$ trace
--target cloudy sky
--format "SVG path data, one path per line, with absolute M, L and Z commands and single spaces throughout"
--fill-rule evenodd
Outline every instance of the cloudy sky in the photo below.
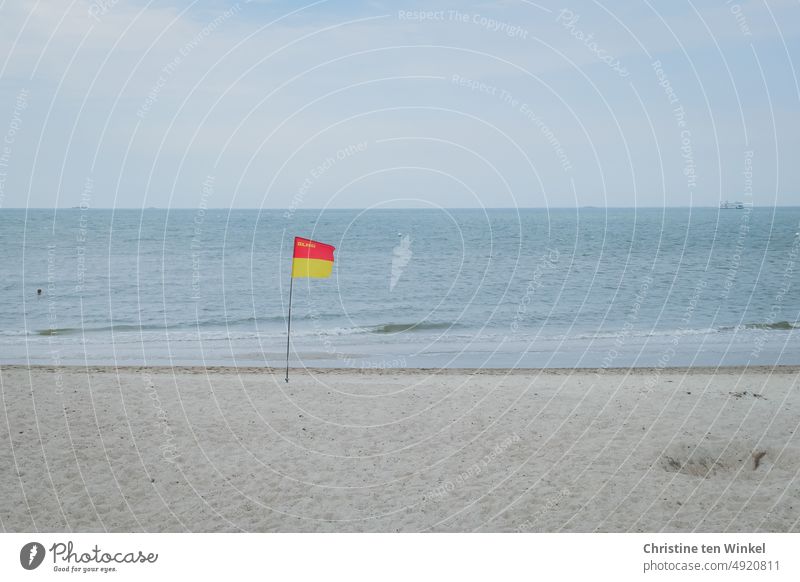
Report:
M 0 9 L 0 207 L 140 207 L 296 208 L 396 206 L 494 207 L 651 206 L 714 206 L 724 199 L 751 199 L 757 206 L 800 203 L 800 89 L 798 83 L 800 5 L 795 1 L 631 2 L 320 2 L 254 1 L 249 2 L 109 0 L 58 2 L 5 0 Z

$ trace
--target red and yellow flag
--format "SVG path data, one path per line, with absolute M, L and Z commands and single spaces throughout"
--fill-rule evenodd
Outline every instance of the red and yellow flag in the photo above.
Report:
M 334 254 L 335 247 L 331 245 L 299 237 L 295 237 L 292 270 L 292 278 L 326 278 L 331 275 L 334 258 Z

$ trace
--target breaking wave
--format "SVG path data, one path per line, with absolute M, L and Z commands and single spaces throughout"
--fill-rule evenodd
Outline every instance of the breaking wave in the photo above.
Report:
M 444 330 L 459 326 L 458 324 L 447 322 L 417 322 L 415 323 L 391 323 L 374 326 L 366 329 L 373 333 L 388 334 L 412 331 Z

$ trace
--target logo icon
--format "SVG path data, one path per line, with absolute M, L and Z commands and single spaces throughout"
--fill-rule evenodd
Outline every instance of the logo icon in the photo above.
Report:
M 45 549 L 43 545 L 37 542 L 29 542 L 23 546 L 20 552 L 20 562 L 23 568 L 27 570 L 34 570 L 42 563 L 45 557 Z
M 397 233 L 402 237 L 398 245 L 394 247 L 391 267 L 390 292 L 395 288 L 401 277 L 405 268 L 409 263 L 413 255 L 411 248 L 412 238 L 407 234 L 403 236 L 402 233 Z

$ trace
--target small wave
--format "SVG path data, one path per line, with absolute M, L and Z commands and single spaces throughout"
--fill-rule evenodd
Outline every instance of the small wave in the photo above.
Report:
M 135 331 L 137 332 L 153 330 L 165 330 L 164 326 L 132 325 L 121 324 L 109 326 L 95 327 L 72 328 L 68 327 L 60 328 L 49 328 L 37 331 L 35 335 L 46 336 L 76 335 L 85 333 L 102 332 L 110 331 L 115 332 Z
M 450 329 L 457 326 L 457 324 L 446 322 L 418 322 L 416 323 L 392 323 L 373 326 L 367 330 L 373 333 L 381 333 L 385 334 L 398 333 L 408 331 L 424 331 L 431 330 Z
M 634 338 L 652 338 L 682 336 L 705 335 L 716 333 L 720 330 L 712 328 L 704 328 L 688 329 L 669 329 L 633 330 L 607 330 L 587 332 L 574 332 L 570 334 L 561 334 L 541 336 L 542 340 L 589 340 L 616 339 L 621 337 Z
M 420 322 L 416 323 L 393 323 L 368 326 L 342 327 L 317 327 L 313 328 L 303 327 L 291 330 L 293 337 L 324 336 L 341 336 L 377 334 L 398 334 L 404 332 L 412 332 L 436 330 L 447 330 L 460 327 L 458 324 L 442 322 Z
M 29 335 L 23 330 L 3 330 L 5 331 L 0 331 L 0 336 L 11 337 L 17 337 Z
M 542 337 L 542 339 L 569 340 L 613 339 L 621 337 L 642 338 L 708 335 L 723 332 L 732 332 L 757 329 L 785 331 L 789 330 L 800 329 L 800 325 L 784 321 L 772 323 L 752 323 L 735 326 L 724 326 L 717 328 L 704 328 L 668 329 L 633 331 L 617 330 L 586 332 L 582 332 L 566 335 L 561 334 L 552 336 Z
M 727 327 L 720 329 L 727 331 L 733 331 L 747 329 L 772 330 L 780 330 L 785 331 L 797 329 L 800 329 L 800 327 L 797 322 L 794 323 L 786 321 L 780 321 L 776 322 L 762 322 L 748 323 L 737 326 Z
M 114 332 L 135 331 L 160 330 L 164 330 L 164 326 L 147 326 L 125 325 L 122 324 L 110 326 L 73 328 L 69 327 L 57 328 L 49 328 L 36 331 L 36 335 L 43 336 L 50 336 L 73 335 L 86 333 L 112 331 Z
M 49 328 L 42 330 L 38 330 L 35 335 L 45 336 L 66 335 L 81 331 L 73 328 Z
M 52 328 L 37 330 L 35 335 L 44 336 L 71 335 L 88 333 L 107 332 L 136 332 L 157 331 L 164 332 L 180 330 L 191 330 L 218 327 L 228 327 L 246 324 L 285 321 L 282 315 L 272 317 L 250 317 L 235 319 L 204 320 L 191 322 L 185 322 L 170 324 L 117 324 L 106 326 L 95 326 Z

